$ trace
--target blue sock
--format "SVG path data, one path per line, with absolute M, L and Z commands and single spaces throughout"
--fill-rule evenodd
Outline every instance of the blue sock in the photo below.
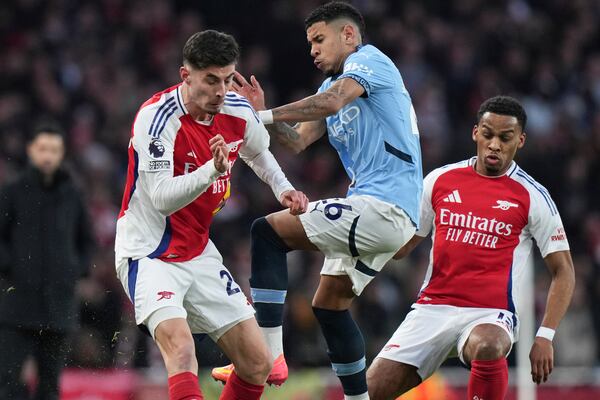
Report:
M 277 234 L 264 217 L 254 220 L 251 229 L 252 245 L 251 276 L 250 280 L 251 294 L 256 312 L 257 323 L 262 327 L 274 327 L 281 326 L 283 321 L 283 308 L 287 291 L 288 280 L 287 261 L 286 254 L 291 250 Z
M 345 394 L 350 396 L 362 394 L 367 392 L 365 350 L 365 345 L 363 337 L 358 327 L 352 318 L 349 310 L 339 311 L 334 311 L 313 307 L 314 314 L 319 322 L 328 346 L 328 352 L 332 365 L 334 371 L 340 380 Z

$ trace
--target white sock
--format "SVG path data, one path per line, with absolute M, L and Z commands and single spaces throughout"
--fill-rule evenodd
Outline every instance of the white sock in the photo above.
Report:
M 369 397 L 368 392 L 365 392 L 365 393 L 357 395 L 344 395 L 344 400 L 369 400 Z
M 262 327 L 260 328 L 266 340 L 268 346 L 271 352 L 274 361 L 278 357 L 283 353 L 282 330 L 282 325 L 277 327 Z

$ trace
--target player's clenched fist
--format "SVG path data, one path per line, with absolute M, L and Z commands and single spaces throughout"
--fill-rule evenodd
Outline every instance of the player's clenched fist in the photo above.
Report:
M 226 172 L 229 167 L 229 162 L 228 158 L 229 154 L 229 150 L 225 141 L 221 135 L 219 134 L 209 140 L 209 144 L 211 152 L 212 153 L 215 167 L 220 173 Z
M 307 209 L 309 201 L 307 197 L 303 192 L 295 190 L 288 190 L 281 194 L 280 202 L 284 207 L 289 208 L 290 214 L 295 215 L 303 214 Z

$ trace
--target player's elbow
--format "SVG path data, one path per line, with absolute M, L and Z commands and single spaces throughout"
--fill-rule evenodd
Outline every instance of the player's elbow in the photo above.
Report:
M 159 205 L 160 204 L 155 204 L 155 207 L 158 212 L 164 216 L 167 217 L 174 213 L 175 211 L 168 207 Z
M 343 98 L 339 94 L 330 92 L 325 92 L 320 95 L 318 95 L 319 101 L 315 104 L 315 108 L 319 110 L 319 115 L 320 113 L 322 118 L 333 115 L 337 113 L 344 107 L 345 103 Z
M 173 210 L 172 207 L 169 207 L 166 201 L 165 201 L 156 194 L 158 193 L 154 193 L 151 197 L 152 204 L 154 207 L 158 212 L 166 217 L 169 216 L 175 212 L 177 210 Z
M 328 102 L 327 102 L 325 107 L 324 107 L 328 117 L 329 116 L 336 114 L 343 108 L 345 104 L 343 100 L 340 96 L 332 96 Z

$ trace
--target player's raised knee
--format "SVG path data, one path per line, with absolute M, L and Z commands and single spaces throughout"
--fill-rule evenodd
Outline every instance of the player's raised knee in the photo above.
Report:
M 506 351 L 504 343 L 498 338 L 492 338 L 484 340 L 478 341 L 474 346 L 473 355 L 472 360 L 492 360 L 499 359 L 505 357 L 507 351 Z
M 261 217 L 254 220 L 251 226 L 251 233 L 253 237 L 259 237 L 257 236 L 264 237 L 266 232 L 267 236 L 272 230 L 272 228 L 265 217 Z

